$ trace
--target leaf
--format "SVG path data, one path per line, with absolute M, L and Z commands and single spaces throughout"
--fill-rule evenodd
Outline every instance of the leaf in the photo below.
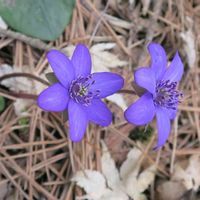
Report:
M 66 26 L 70 21 L 75 2 L 74 0 L 34 0 L 36 1 L 30 0 L 0 0 L 0 14 L 8 25 L 14 29 L 27 35 L 38 38 L 44 40 L 54 40 L 60 36 Z
M 50 84 L 53 84 L 59 82 L 54 73 L 52 72 L 50 72 L 46 74 L 45 75 Z
M 116 94 L 118 93 L 114 94 L 110 96 L 106 97 L 106 99 L 114 103 L 120 107 L 121 107 L 124 112 L 127 108 L 127 105 L 122 95 L 120 94 Z
M 113 189 L 117 189 L 121 183 L 118 170 L 117 169 L 113 159 L 112 159 L 110 154 L 105 144 L 102 140 L 102 148 L 103 154 L 101 158 L 102 169 L 102 173 L 103 173 L 107 180 L 108 186 Z M 112 177 L 111 175 L 112 173 Z
M 18 92 L 18 93 L 22 92 L 32 94 L 38 94 L 47 87 L 43 84 L 37 81 L 23 77 L 19 77 L 15 78 L 14 77 L 12 78 L 6 79 L 1 82 L 1 84 L 8 88 L 12 91 Z M 34 73 L 31 69 L 30 67 L 24 66 L 19 67 L 21 68 L 14 66 L 12 67 L 6 64 L 4 64 L 0 66 L 0 77 L 7 74 L 18 72 L 23 72 L 32 74 Z M 15 112 L 18 116 L 25 115 L 26 115 L 26 110 L 32 103 L 32 101 L 31 100 L 23 99 L 17 99 L 14 104 Z M 41 76 L 41 78 L 44 78 L 44 74 L 50 72 L 49 71 L 45 71 Z M 49 68 L 46 70 L 50 70 Z
M 183 195 L 186 190 L 182 183 L 173 181 L 164 181 L 163 183 L 159 183 L 157 189 L 156 188 L 158 195 L 157 193 L 158 199 L 163 200 L 180 200 L 180 199 Z
M 196 50 L 195 46 L 196 44 L 196 40 L 195 35 L 193 31 L 193 26 L 194 22 L 192 18 L 188 17 L 186 17 L 186 21 L 188 21 L 189 26 L 187 31 L 184 31 L 180 33 L 180 37 L 182 38 L 184 42 L 184 46 L 183 46 L 187 57 L 187 61 L 189 65 L 190 68 L 193 68 L 195 65 L 197 55 L 196 54 Z
M 129 174 L 135 172 L 136 176 L 137 175 L 139 170 L 139 166 L 138 162 L 141 155 L 142 154 L 140 150 L 136 148 L 134 148 L 130 150 L 127 156 L 127 158 L 122 165 L 120 169 L 120 177 L 124 180 L 126 180 L 128 178 Z
M 79 198 L 81 199 L 104 200 L 128 200 L 128 196 L 124 193 L 120 191 L 114 191 L 106 187 L 106 182 L 104 177 L 100 172 L 92 170 L 84 170 L 84 174 L 82 171 L 77 172 L 76 174 L 72 179 L 73 182 L 74 180 L 77 184 L 79 186 L 83 188 L 87 194 Z
M 5 101 L 4 97 L 0 96 L 0 112 L 2 112 L 5 108 Z
M 115 43 L 99 43 L 101 44 L 97 44 L 91 47 L 90 51 L 91 53 L 93 64 L 93 71 L 95 72 L 110 71 L 111 68 L 122 67 L 127 65 L 128 64 L 127 61 L 120 60 L 117 55 L 112 53 L 107 50 L 109 50 L 113 49 L 115 47 Z
M 102 141 L 102 148 L 103 152 L 101 160 L 102 168 L 102 175 L 99 171 L 86 170 L 78 172 L 76 174 L 72 181 L 76 181 L 78 185 L 86 191 L 87 195 L 80 198 L 82 199 L 91 198 L 95 200 L 128 200 L 129 196 L 136 200 L 146 200 L 146 196 L 143 193 L 148 187 L 151 182 L 153 182 L 155 175 L 155 171 L 156 169 L 154 165 L 151 166 L 143 171 L 139 174 L 140 163 L 138 163 L 138 160 L 141 155 L 141 151 L 137 148 L 133 148 L 130 152 L 127 159 L 122 166 L 120 172 L 121 178 L 120 178 L 118 170 L 105 144 Z
M 73 182 L 74 180 L 77 184 L 78 185 L 83 188 L 90 197 L 91 198 L 95 199 L 99 199 L 106 191 L 106 184 L 105 179 L 101 173 L 97 171 L 88 170 L 84 170 L 84 174 L 82 171 L 77 172 L 75 176 L 72 179 Z
M 173 176 L 172 179 L 173 180 L 182 182 L 184 185 L 188 190 L 192 189 L 195 191 L 197 191 L 200 185 L 200 156 L 198 155 L 194 155 L 190 157 L 188 166 L 184 170 L 178 162 L 175 166 L 175 171 Z
M 92 71 L 95 72 L 109 72 L 111 68 L 123 67 L 127 65 L 128 64 L 127 61 L 122 60 L 118 58 L 118 56 L 108 51 L 115 47 L 115 43 L 100 43 L 94 45 L 90 48 L 90 52 L 92 60 Z M 69 58 L 70 57 L 71 57 L 75 47 L 71 45 L 63 49 L 63 51 L 65 51 Z

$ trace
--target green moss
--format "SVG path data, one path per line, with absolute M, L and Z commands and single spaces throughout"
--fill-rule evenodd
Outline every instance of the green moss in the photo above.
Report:
M 153 134 L 153 128 L 150 126 L 146 126 L 144 127 L 137 127 L 132 130 L 131 131 L 129 135 L 129 138 L 136 141 L 146 142 L 150 140 L 150 139 Z

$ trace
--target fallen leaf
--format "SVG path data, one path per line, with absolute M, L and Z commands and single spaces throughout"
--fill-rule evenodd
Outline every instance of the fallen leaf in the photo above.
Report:
M 106 99 L 114 103 L 118 106 L 122 108 L 122 109 L 124 112 L 127 108 L 128 107 L 122 95 L 120 94 L 116 94 L 118 93 L 114 94 L 110 96 L 106 97 Z
M 12 78 L 6 79 L 1 82 L 1 84 L 8 88 L 12 91 L 19 93 L 22 92 L 30 94 L 39 94 L 42 90 L 46 88 L 47 87 L 43 84 L 39 82 L 29 78 L 23 77 L 14 77 Z M 0 76 L 6 75 L 6 74 L 22 72 L 27 73 L 33 74 L 30 67 L 24 66 L 20 67 L 12 66 L 5 64 L 4 64 L 0 66 Z M 25 115 L 26 115 L 26 110 L 33 102 L 32 100 L 28 99 L 17 99 L 14 103 L 15 112 L 18 116 Z M 44 74 L 48 71 L 46 71 L 40 76 L 42 77 L 46 76 Z
M 107 147 L 103 141 L 102 144 L 102 149 L 103 153 L 101 158 L 102 172 L 104 175 L 107 181 L 108 186 L 113 189 L 118 189 L 122 184 L 119 175 L 118 169 L 117 169 L 114 161 L 111 156 L 109 151 L 108 151 Z
M 89 170 L 85 170 L 83 174 L 83 172 L 78 172 L 72 180 L 77 182 L 77 184 L 85 190 L 87 194 L 83 197 L 88 197 L 97 200 L 128 200 L 130 196 L 135 200 L 146 200 L 146 196 L 143 193 L 153 181 L 155 176 L 155 171 L 156 169 L 154 165 L 151 166 L 143 171 L 139 175 L 139 170 L 140 164 L 138 160 L 141 154 L 140 150 L 135 148 L 130 151 L 126 161 L 125 161 L 120 170 L 120 174 L 105 144 L 102 141 L 102 149 L 103 151 L 101 160 L 102 170 L 102 175 L 100 172 Z
M 157 190 L 157 195 L 159 200 L 179 200 L 183 195 L 186 190 L 185 186 L 181 183 L 176 181 L 166 181 L 158 185 Z
M 189 158 L 189 163 L 185 170 L 181 167 L 179 163 L 178 162 L 175 166 L 175 170 L 174 173 L 172 177 L 172 180 L 178 181 L 182 182 L 184 186 L 185 186 L 187 190 L 194 189 L 192 190 L 197 191 L 200 185 L 200 156 L 198 155 L 194 155 Z
M 73 182 L 74 180 L 77 184 L 78 185 L 83 188 L 90 197 L 90 198 L 94 199 L 98 199 L 105 193 L 107 189 L 106 188 L 106 183 L 105 179 L 101 173 L 97 171 L 88 170 L 84 170 L 84 174 L 82 171 L 77 172 L 75 176 L 72 179 Z

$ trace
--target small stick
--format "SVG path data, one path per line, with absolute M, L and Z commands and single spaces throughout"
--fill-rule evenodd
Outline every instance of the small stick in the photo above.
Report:
M 0 28 L 0 35 L 3 35 L 14 39 L 19 40 L 35 48 L 48 51 L 49 50 L 53 48 L 52 45 L 47 44 L 38 39 L 33 38 L 22 34 L 18 32 L 10 31 L 12 30 L 7 30 Z

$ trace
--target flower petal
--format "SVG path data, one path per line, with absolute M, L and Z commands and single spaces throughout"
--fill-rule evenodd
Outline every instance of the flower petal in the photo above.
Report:
M 155 74 L 154 73 L 151 68 L 143 67 L 135 71 L 134 76 L 135 81 L 140 87 L 144 88 L 150 92 L 150 93 L 155 94 L 156 84 Z
M 77 142 L 81 141 L 83 137 L 86 130 L 87 125 L 88 121 L 87 119 L 86 112 L 83 110 L 81 105 L 76 103 L 72 100 L 70 100 L 68 106 L 69 125 L 69 132 L 70 138 L 73 142 Z
M 112 115 L 111 111 L 107 108 L 106 104 L 99 99 L 94 99 L 92 102 L 92 104 L 88 106 L 85 106 L 84 108 L 87 114 L 88 120 L 92 121 L 92 122 L 102 126 L 107 126 L 111 123 L 112 119 Z
M 165 111 L 168 115 L 171 120 L 173 120 L 176 116 L 177 112 L 177 108 L 176 110 L 172 109 L 164 109 Z
M 170 133 L 170 129 L 171 125 L 170 124 L 170 120 L 168 114 L 165 112 L 166 111 L 160 108 L 159 107 L 156 111 L 157 124 L 158 132 L 158 141 L 157 146 L 153 149 L 157 149 L 163 146 L 166 142 Z
M 161 45 L 159 44 L 154 43 L 150 43 L 148 46 L 148 49 L 151 56 L 151 67 L 155 73 L 156 79 L 156 80 L 160 80 L 166 69 L 167 65 L 167 57 L 165 51 Z
M 38 106 L 44 110 L 48 111 L 59 112 L 60 112 L 66 109 L 69 99 L 68 90 L 65 89 L 60 83 L 56 83 L 50 86 L 42 92 L 40 94 L 38 97 L 37 102 Z
M 90 53 L 88 49 L 85 45 L 81 44 L 78 44 L 72 56 L 72 62 L 74 66 L 75 70 L 76 77 L 77 76 L 86 76 L 90 74 L 91 72 L 91 65 L 92 65 Z
M 171 82 L 175 82 L 176 80 L 176 82 L 180 81 L 181 78 L 183 74 L 184 67 L 178 52 L 177 51 L 169 67 L 165 73 L 162 79 L 163 80 L 170 80 Z
M 47 57 L 48 60 L 56 76 L 61 83 L 64 87 L 68 87 L 72 80 L 73 80 L 75 76 L 74 77 L 74 73 L 75 75 L 73 65 L 72 63 L 65 54 L 57 50 L 52 50 L 48 52 Z
M 92 76 L 93 80 L 95 80 L 94 84 L 90 87 L 90 91 L 93 92 L 91 91 L 99 90 L 100 92 L 99 98 L 103 98 L 105 97 L 113 94 L 122 88 L 124 84 L 124 79 L 119 75 L 114 73 L 106 72 L 102 72 L 98 73 L 93 73 Z
M 155 114 L 155 108 L 152 97 L 152 94 L 148 93 L 145 93 L 142 97 L 135 102 L 126 110 L 124 114 L 127 121 L 133 124 L 138 125 L 142 125 L 147 124 L 152 121 Z

